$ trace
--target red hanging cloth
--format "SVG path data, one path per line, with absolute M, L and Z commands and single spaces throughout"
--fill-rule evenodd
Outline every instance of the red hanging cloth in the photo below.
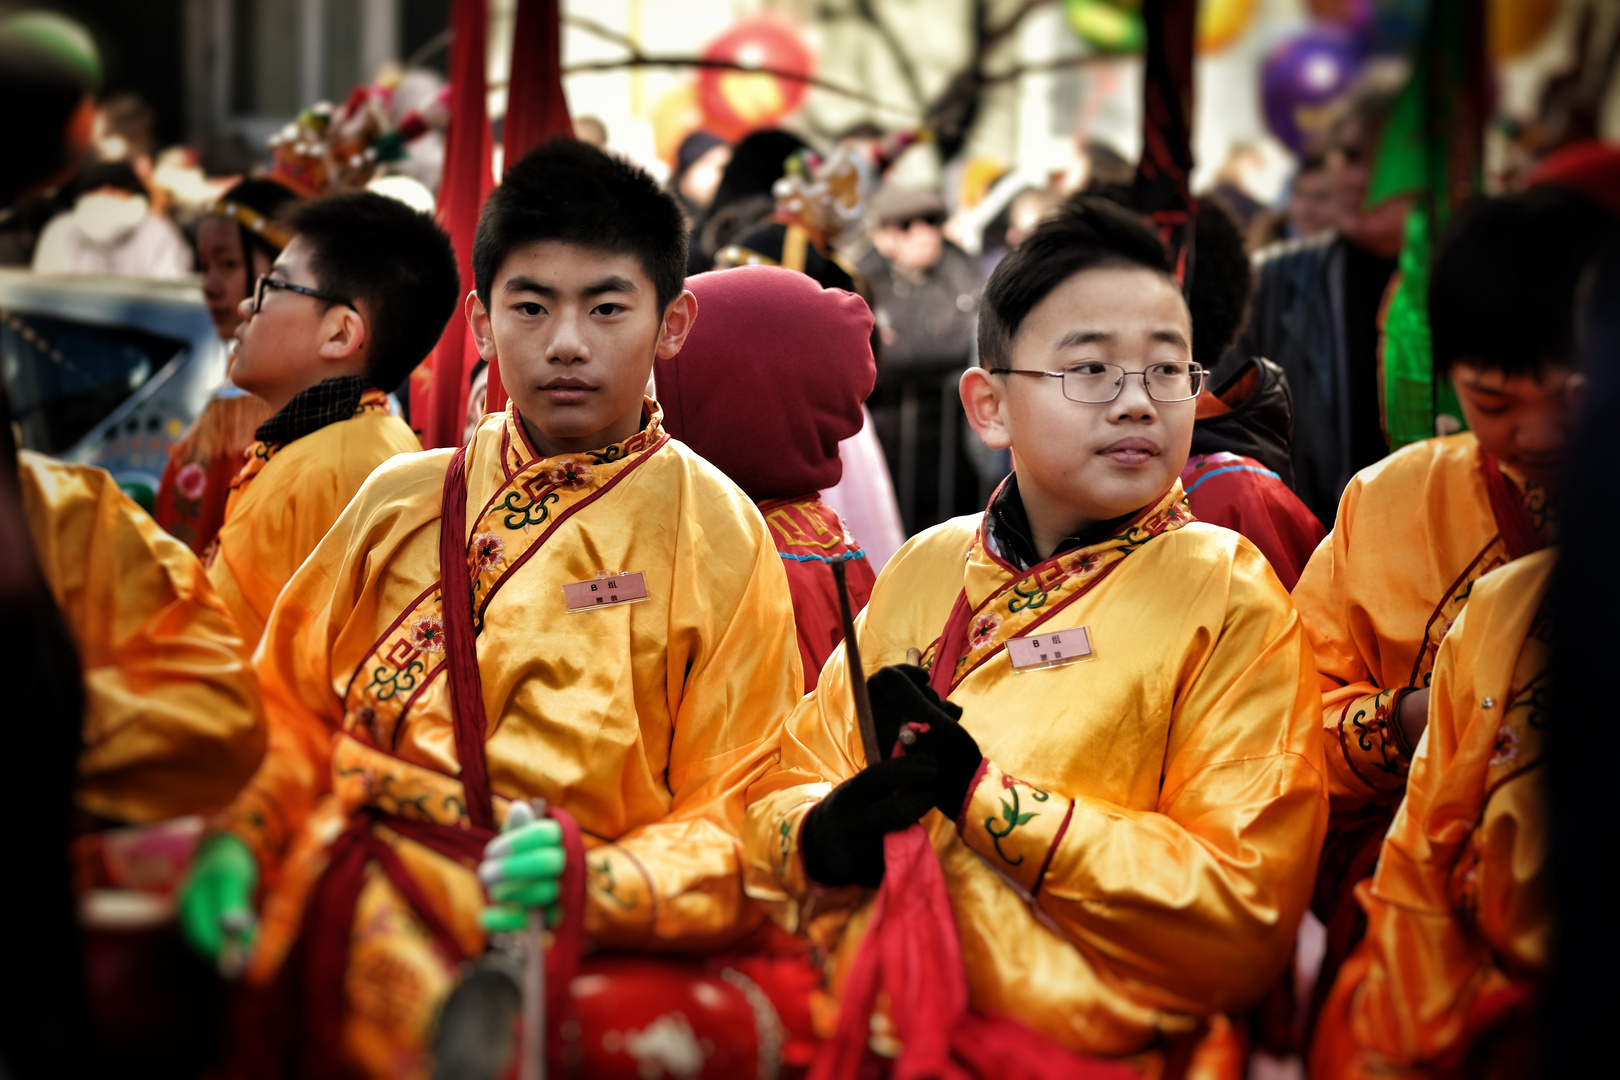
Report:
M 504 125 L 504 162 L 509 167 L 530 150 L 553 137 L 574 135 L 562 85 L 560 20 L 558 0 L 519 0 L 515 21 L 507 113 Z M 491 365 L 488 375 L 486 411 L 503 409 L 507 399 L 497 365 Z
M 482 203 L 492 187 L 492 139 L 486 108 L 486 51 L 487 19 L 486 0 L 453 0 L 449 65 L 450 87 L 450 117 L 443 177 L 438 195 L 438 217 L 454 244 L 463 290 L 473 288 L 472 244 Z M 412 417 L 418 420 L 425 449 L 460 444 L 468 389 L 468 372 L 478 356 L 465 318 L 453 315 L 430 359 L 426 378 L 412 380 Z M 497 385 L 492 365 L 491 388 Z

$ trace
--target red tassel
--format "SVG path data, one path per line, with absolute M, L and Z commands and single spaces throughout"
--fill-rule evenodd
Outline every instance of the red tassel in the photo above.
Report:
M 491 170 L 492 140 L 486 110 L 486 0 L 454 0 L 452 12 L 453 39 L 450 51 L 450 116 L 444 172 L 438 197 L 438 217 L 454 243 L 463 290 L 472 290 L 474 282 L 471 260 L 472 244 L 482 203 L 493 185 Z M 465 320 L 453 315 L 431 357 L 431 378 L 420 422 L 424 448 L 459 445 L 465 415 L 469 370 L 476 357 Z

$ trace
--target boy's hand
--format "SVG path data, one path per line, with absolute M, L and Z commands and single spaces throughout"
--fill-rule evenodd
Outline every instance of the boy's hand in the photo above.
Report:
M 890 756 L 903 728 L 912 734 L 905 756 L 931 760 L 938 768 L 934 805 L 952 821 L 960 812 L 983 758 L 975 740 L 959 724 L 963 709 L 952 702 L 940 699 L 928 682 L 925 670 L 913 665 L 894 665 L 881 669 L 867 680 L 880 744 Z
M 524 929 L 529 909 L 544 909 L 547 925 L 554 925 L 560 916 L 559 891 L 566 858 L 560 825 L 552 819 L 531 820 L 515 826 L 509 817 L 506 831 L 487 845 L 477 874 L 492 903 L 481 911 L 481 923 L 487 932 L 514 932 Z
M 920 666 L 909 664 L 897 664 L 882 668 L 867 680 L 868 689 L 878 741 L 885 758 L 893 756 L 895 745 L 901 731 L 907 724 L 927 725 L 943 720 L 952 722 L 960 720 L 962 709 L 952 702 L 940 699 L 929 683 L 928 672 Z
M 875 888 L 881 883 L 885 868 L 883 849 L 884 835 L 913 825 L 934 806 L 938 770 L 931 760 L 907 756 L 875 763 L 837 786 L 805 816 L 802 832 L 802 849 L 809 878 L 825 886 L 855 884 Z
M 1430 690 L 1427 686 L 1402 695 L 1398 705 L 1396 721 L 1401 727 L 1403 737 L 1407 746 L 1412 747 L 1414 753 L 1427 725 Z
M 258 881 L 259 870 L 255 857 L 243 841 L 229 834 L 217 834 L 204 840 L 197 850 L 179 895 L 178 912 L 182 935 L 192 948 L 211 961 L 218 963 L 227 946 L 245 953 L 257 931 L 250 901 Z M 240 968 L 240 959 L 230 966 Z

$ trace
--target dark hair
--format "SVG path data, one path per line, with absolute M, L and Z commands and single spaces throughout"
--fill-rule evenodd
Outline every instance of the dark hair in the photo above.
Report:
M 1200 201 L 1194 224 L 1190 288 L 1187 296 L 1192 323 L 1192 360 L 1212 372 L 1241 332 L 1253 283 L 1253 271 L 1245 249 L 1244 238 L 1232 216 L 1212 199 Z
M 1620 236 L 1620 222 L 1595 202 L 1570 190 L 1546 187 L 1503 197 L 1477 196 L 1457 215 L 1445 233 L 1434 262 L 1428 298 L 1435 370 L 1444 371 L 1459 361 L 1476 362 L 1509 375 L 1534 374 L 1546 363 L 1573 364 L 1575 295 L 1584 270 Z
M 125 191 L 132 195 L 147 196 L 148 190 L 131 165 L 124 161 L 110 161 L 90 164 L 80 171 L 73 180 L 70 187 L 71 196 L 75 199 L 85 194 L 104 188 L 113 188 Z
M 1173 270 L 1159 237 L 1139 216 L 1108 201 L 1080 195 L 1067 201 L 1055 215 L 1042 222 L 1018 248 L 1000 261 L 985 288 L 981 304 L 978 332 L 980 364 L 990 368 L 1009 364 L 1012 345 L 1024 319 L 1053 290 L 1074 275 L 1085 270 L 1109 267 L 1138 267 L 1169 276 Z
M 416 211 L 404 203 L 370 192 L 354 192 L 303 202 L 289 215 L 289 226 L 311 251 L 311 272 L 322 290 L 365 305 L 371 344 L 365 375 L 374 385 L 387 390 L 399 385 L 433 348 L 458 305 L 460 281 L 451 241 L 430 215 Z
M 488 306 L 495 276 L 511 253 L 520 246 L 543 241 L 556 241 L 635 256 L 651 280 L 661 308 L 680 294 L 686 273 L 687 235 L 684 215 L 677 200 L 640 167 L 574 139 L 555 138 L 534 149 L 513 165 L 483 206 L 473 246 L 472 261 L 478 297 Z

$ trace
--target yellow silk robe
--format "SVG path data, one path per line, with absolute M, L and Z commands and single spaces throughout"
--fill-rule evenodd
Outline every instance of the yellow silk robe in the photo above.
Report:
M 657 411 L 630 441 L 589 453 L 537 459 L 510 408 L 483 421 L 467 451 L 467 536 L 481 625 L 477 648 L 488 719 L 487 758 L 498 820 L 513 800 L 539 796 L 574 813 L 585 833 L 588 881 L 586 935 L 598 945 L 630 949 L 696 950 L 729 944 L 759 926 L 764 916 L 743 895 L 740 845 L 744 790 L 775 760 L 781 724 L 803 687 L 787 580 L 765 524 L 749 498 L 709 464 L 661 432 Z M 448 692 L 438 584 L 442 492 L 450 450 L 399 457 L 377 471 L 288 585 L 271 616 L 257 662 L 271 726 L 270 754 L 224 825 L 249 843 L 274 882 L 250 979 L 271 978 L 292 940 L 324 848 L 359 807 L 449 825 L 466 823 Z M 346 1052 L 373 1075 L 415 1075 L 425 1066 L 421 1047 L 455 975 L 389 881 L 378 874 L 361 895 L 349 968 Z M 379 829 L 436 904 L 438 916 L 469 955 L 483 951 L 482 890 L 470 870 L 386 829 Z M 645 574 L 647 601 L 568 613 L 561 586 L 620 571 Z
M 1552 926 L 1543 763 L 1547 735 L 1551 625 L 1543 607 L 1556 553 L 1546 550 L 1516 561 L 1478 582 L 1465 611 L 1441 646 L 1432 683 L 1428 725 L 1412 765 L 1406 796 L 1386 839 L 1375 876 L 1357 890 L 1368 919 L 1367 935 L 1343 970 L 1321 1020 L 1312 1076 L 1425 1076 L 1435 1060 L 1467 1051 L 1471 1015 L 1517 980 L 1533 979 L 1546 969 Z
M 1357 811 L 1374 802 L 1394 804 L 1405 784 L 1411 756 L 1394 733 L 1392 709 L 1399 690 L 1427 686 L 1440 642 L 1464 608 L 1475 581 L 1510 560 L 1482 478 L 1477 437 L 1468 433 L 1414 443 L 1355 475 L 1342 496 L 1334 528 L 1309 561 L 1292 595 L 1315 652 L 1323 697 L 1322 720 L 1334 815 Z M 1549 529 L 1543 492 L 1516 482 L 1537 524 Z
M 189 548 L 166 533 L 99 468 L 61 463 L 24 450 L 19 456 L 21 490 L 32 539 L 44 577 L 76 643 L 85 678 L 86 710 L 75 800 L 80 809 L 101 818 L 128 823 L 145 823 L 185 814 L 214 812 L 230 801 L 259 765 L 267 741 L 255 683 L 242 636 Z
M 1206 1016 L 1251 1005 L 1288 961 L 1296 925 L 1308 899 L 1326 815 L 1315 674 L 1297 615 L 1264 557 L 1239 534 L 1194 522 L 1145 540 L 1122 538 L 1059 555 L 1022 575 L 987 553 L 978 517 L 949 520 L 913 539 L 885 566 L 857 629 L 866 674 L 905 660 L 909 647 L 932 653 L 959 592 L 976 608 L 964 671 L 950 695 L 989 764 L 962 814 L 962 830 L 934 810 L 926 818 L 951 896 L 974 1008 L 1009 1015 L 1078 1051 L 1123 1055 L 1149 1048 L 1160 1034 L 1188 1033 Z M 870 892 L 852 888 L 828 890 L 807 880 L 798 843 L 805 812 L 864 762 L 842 649 L 786 724 L 779 769 L 748 793 L 748 886 L 787 926 L 809 932 L 847 970 L 869 915 Z M 1093 660 L 1017 674 L 995 644 L 1047 605 L 1055 605 L 1107 569 L 1108 575 L 1042 626 L 1045 632 L 1088 626 Z M 1162 505 L 1187 521 L 1178 480 Z M 1121 544 L 1136 548 L 1109 566 Z
M 248 463 L 233 483 L 215 546 L 206 557 L 209 576 L 251 644 L 258 642 L 277 596 L 375 468 L 397 454 L 420 452 L 421 445 L 405 421 L 388 413 L 386 395 L 374 388 L 363 396 L 354 416 L 328 425 L 284 445 L 258 442 L 248 449 Z

